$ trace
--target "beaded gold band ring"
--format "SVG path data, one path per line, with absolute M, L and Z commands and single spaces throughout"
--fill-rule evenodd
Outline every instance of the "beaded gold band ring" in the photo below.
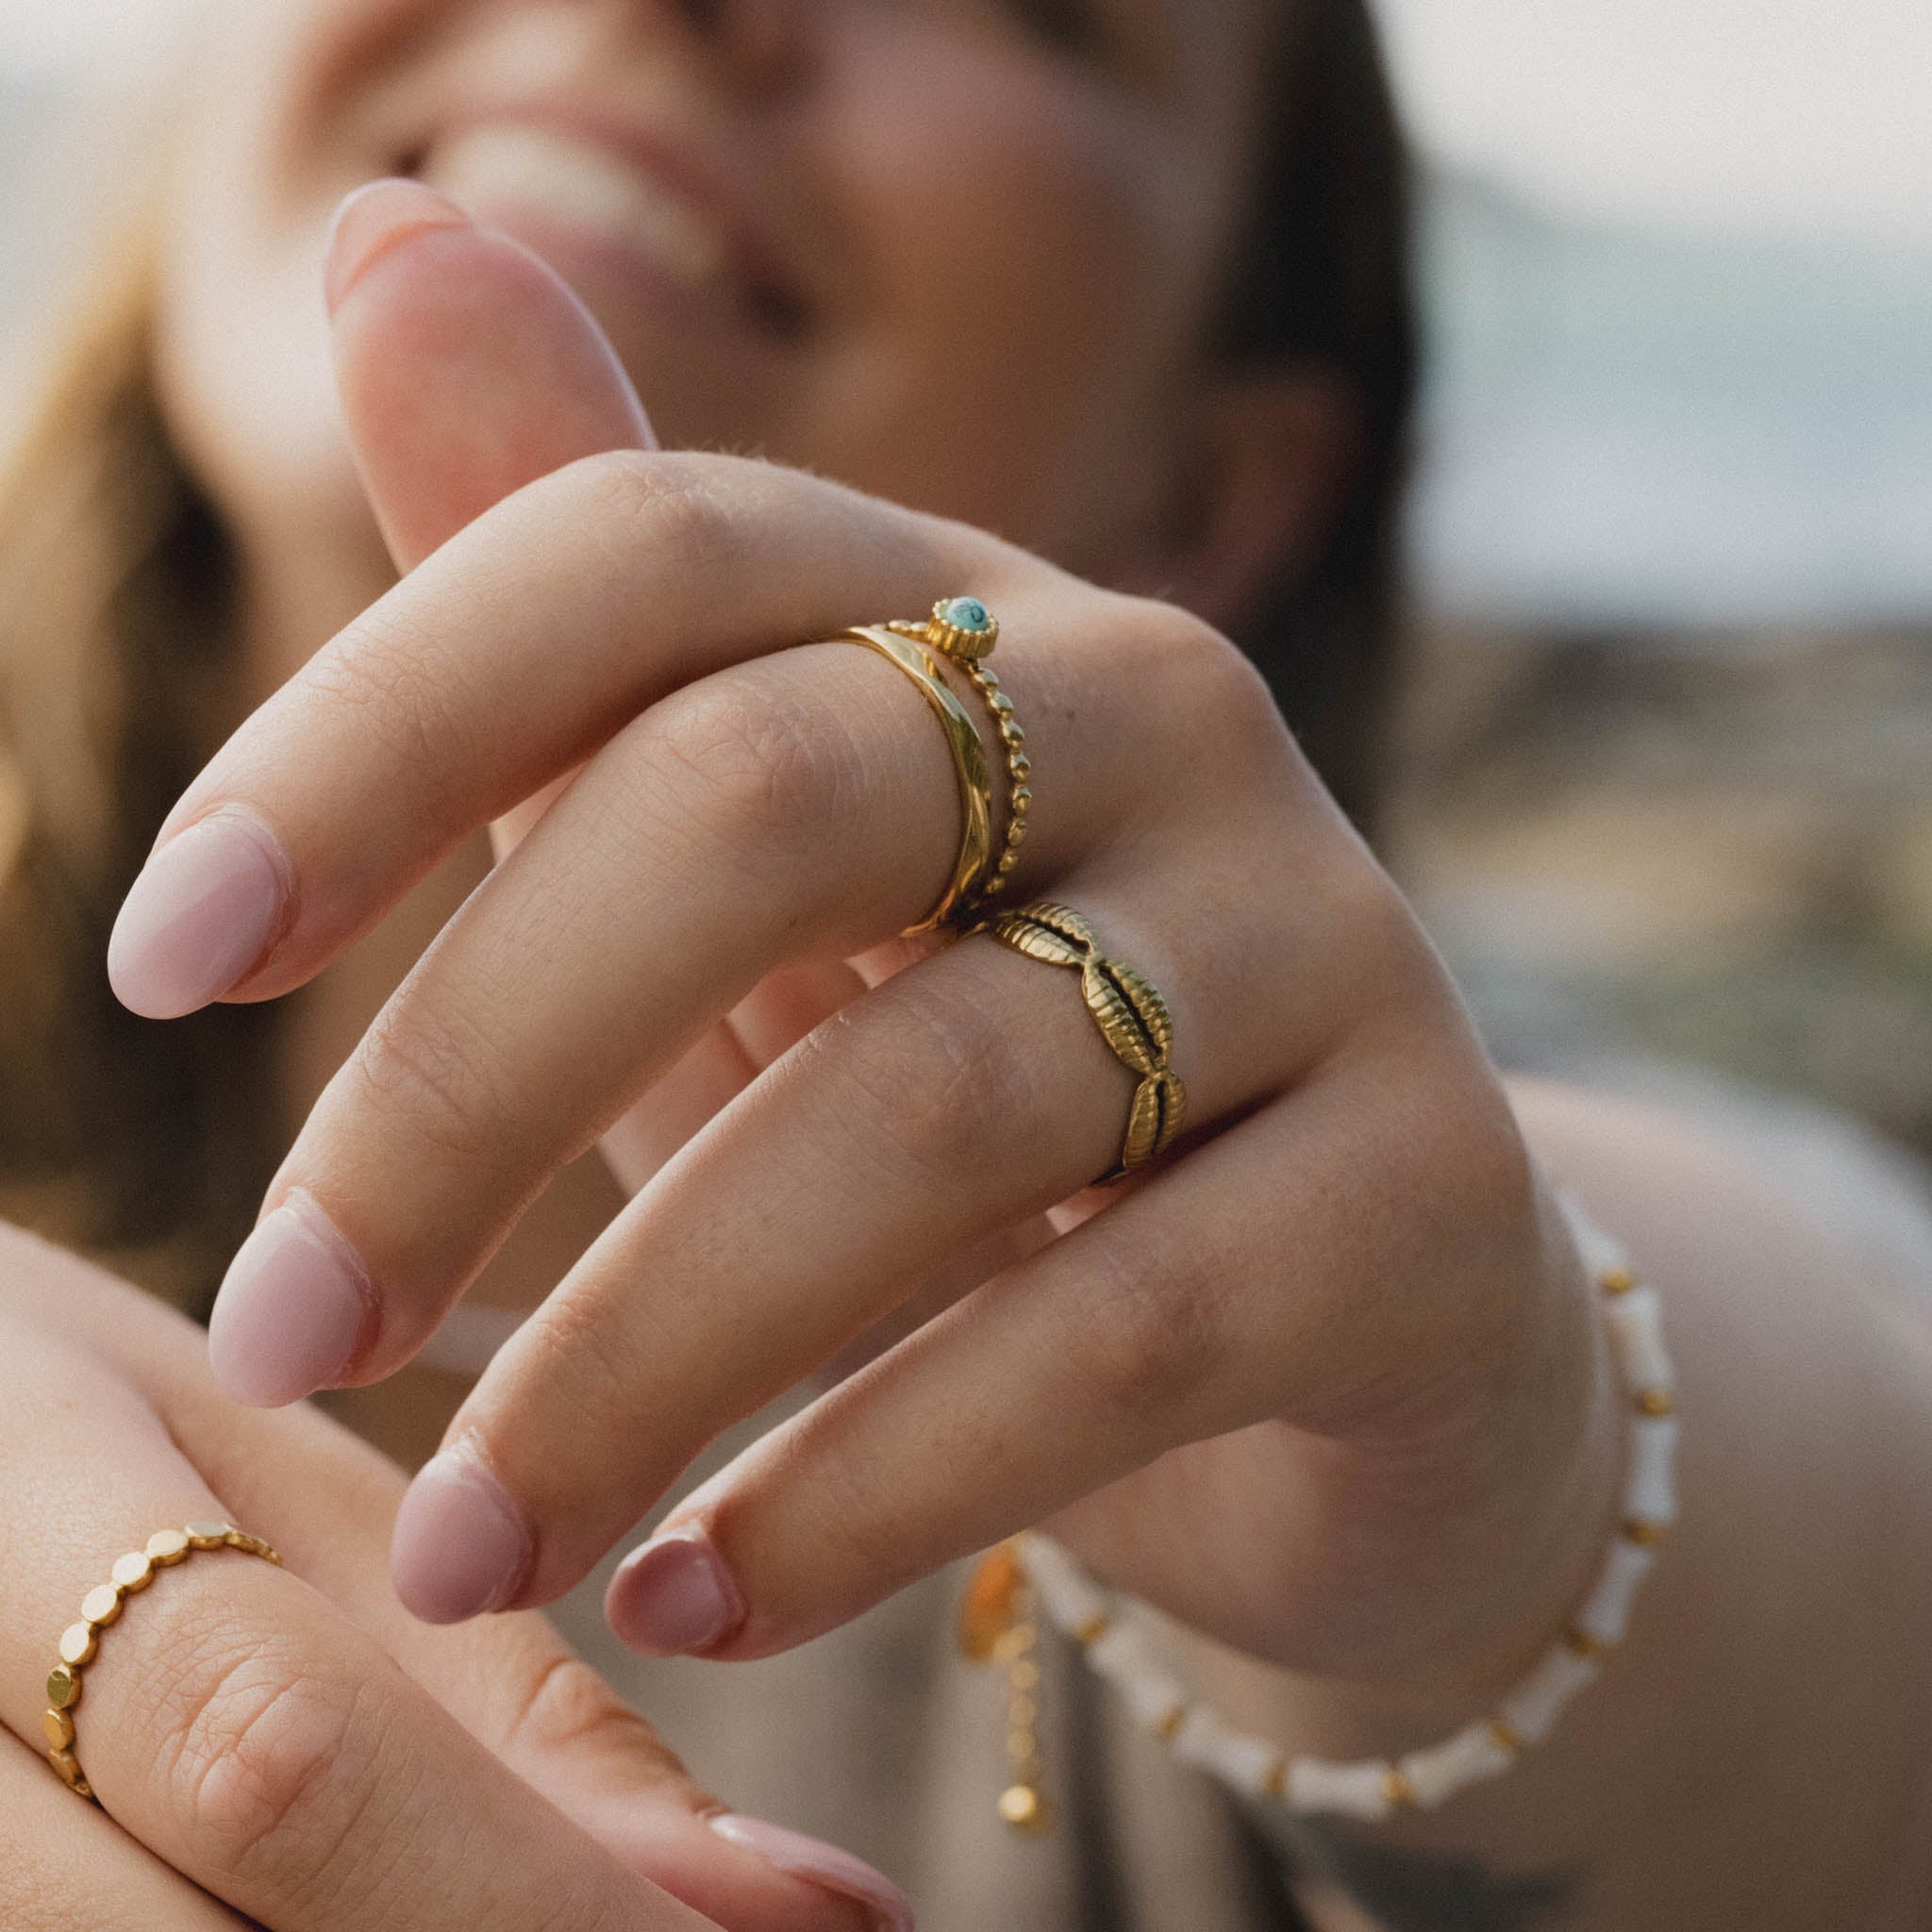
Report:
M 961 838 L 953 875 L 935 906 L 923 920 L 904 929 L 904 937 L 931 931 L 952 919 L 972 895 L 988 866 L 991 854 L 991 795 L 983 743 L 972 720 L 945 682 L 929 653 L 888 625 L 862 625 L 841 631 L 833 641 L 860 643 L 889 659 L 918 687 L 943 727 L 958 778 L 962 818 Z
M 84 1671 L 96 1657 L 101 1631 L 118 1620 L 125 1599 L 147 1589 L 159 1570 L 177 1565 L 198 1551 L 230 1548 L 280 1566 L 282 1558 L 269 1544 L 225 1523 L 199 1521 L 156 1532 L 142 1549 L 120 1557 L 111 1567 L 108 1581 L 91 1590 L 82 1601 L 80 1618 L 63 1632 L 58 1644 L 59 1661 L 47 1679 L 48 1708 L 42 1719 L 51 1765 L 70 1789 L 85 1800 L 98 1802 L 76 1757 L 75 1710 L 81 1699 Z
M 999 623 L 977 598 L 959 596 L 937 601 L 930 618 L 920 625 L 894 620 L 888 628 L 900 635 L 924 642 L 949 658 L 971 681 L 989 708 L 1001 738 L 1008 775 L 1008 815 L 1000 854 L 991 871 L 955 911 L 955 924 L 974 924 L 991 900 L 1002 891 L 1018 862 L 1018 851 L 1026 837 L 1033 794 L 1028 784 L 1032 767 L 1011 700 L 986 661 L 999 637 Z
M 1100 1180 L 1104 1185 L 1140 1170 L 1164 1152 L 1179 1134 L 1187 1112 L 1185 1089 L 1170 1066 L 1174 1026 L 1162 995 L 1135 969 L 1103 956 L 1095 932 L 1081 916 L 1062 905 L 1038 902 L 996 915 L 986 928 L 998 941 L 1033 959 L 1079 971 L 1084 1001 L 1112 1053 L 1139 1077 L 1119 1160 Z

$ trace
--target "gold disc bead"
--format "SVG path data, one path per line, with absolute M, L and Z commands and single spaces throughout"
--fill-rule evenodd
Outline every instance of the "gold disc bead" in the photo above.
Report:
M 63 1631 L 58 1645 L 58 1654 L 63 1664 L 75 1669 L 82 1668 L 93 1660 L 99 1647 L 96 1627 L 89 1622 L 79 1622 L 70 1625 Z
M 143 1550 L 131 1552 L 118 1558 L 111 1567 L 109 1574 L 111 1581 L 124 1594 L 134 1594 L 145 1589 L 153 1580 L 154 1565 Z
M 192 1546 L 189 1534 L 184 1529 L 164 1529 L 152 1535 L 145 1547 L 145 1555 L 155 1568 L 171 1567 L 186 1559 Z
M 68 1710 L 79 1703 L 81 1695 L 82 1682 L 78 1670 L 63 1663 L 49 1674 L 46 1686 L 49 1704 L 57 1709 Z
M 112 1584 L 102 1584 L 90 1591 L 82 1600 L 81 1614 L 84 1620 L 101 1628 L 110 1624 L 122 1614 L 123 1593 Z
M 222 1522 L 197 1521 L 187 1524 L 184 1532 L 191 1547 L 197 1550 L 207 1550 L 224 1545 L 231 1532 L 231 1525 Z
M 67 1750 L 73 1745 L 75 1735 L 75 1722 L 69 1710 L 51 1708 L 42 1715 L 42 1729 L 50 1750 Z

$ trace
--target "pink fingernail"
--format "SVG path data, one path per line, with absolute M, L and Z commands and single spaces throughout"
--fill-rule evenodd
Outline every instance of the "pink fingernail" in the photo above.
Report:
M 455 203 L 418 181 L 398 177 L 374 181 L 354 192 L 340 205 L 333 219 L 325 247 L 325 291 L 327 307 L 332 313 L 355 284 L 382 255 L 414 234 L 432 228 L 470 225 L 470 217 Z
M 433 1457 L 418 1474 L 402 1501 L 394 1525 L 391 1553 L 391 1576 L 403 1604 L 423 1622 L 439 1624 L 458 1623 L 500 1607 L 510 1600 L 529 1564 L 535 1544 L 521 1510 L 498 1478 L 467 1445 L 460 1443 Z
M 376 1309 L 367 1273 L 353 1248 L 310 1197 L 297 1192 L 264 1218 L 245 1241 L 229 1266 L 208 1323 L 209 1363 L 218 1385 L 236 1401 L 258 1407 L 280 1407 L 340 1381 L 375 1320 Z
M 868 1907 L 877 1932 L 914 1932 L 915 1920 L 910 1901 L 897 1886 L 850 1853 L 833 1845 L 761 1820 L 734 1814 L 721 1814 L 706 1821 L 721 1837 L 764 1857 L 778 1870 L 818 1885 Z
M 673 1656 L 708 1649 L 742 1623 L 747 1610 L 741 1591 L 708 1536 L 692 1527 L 658 1537 L 629 1555 L 614 1573 L 606 1594 L 606 1616 L 614 1633 L 630 1647 L 649 1655 Z
M 145 1018 L 173 1019 L 191 1013 L 227 992 L 264 955 L 283 918 L 289 896 L 290 867 L 268 828 L 240 811 L 216 812 L 175 836 L 151 856 L 120 908 L 108 943 L 107 968 L 111 988 L 124 1006 Z

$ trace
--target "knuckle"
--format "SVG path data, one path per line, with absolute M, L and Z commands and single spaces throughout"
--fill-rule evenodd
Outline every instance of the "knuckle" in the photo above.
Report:
M 558 1412 L 606 1422 L 628 1422 L 648 1405 L 652 1383 L 650 1349 L 604 1295 L 581 1289 L 556 1294 L 529 1325 L 531 1354 L 520 1378 L 525 1404 L 557 1405 Z M 561 1460 L 551 1465 L 547 1486 L 553 1507 L 562 1496 L 561 1477 L 567 1466 Z M 514 1397 L 504 1413 L 517 1413 Z
M 1130 656 L 1135 675 L 1149 679 L 1160 696 L 1173 695 L 1187 710 L 1208 710 L 1217 721 L 1257 713 L 1271 720 L 1279 718 L 1266 681 L 1240 647 L 1207 621 L 1179 607 L 1144 598 L 1122 597 L 1123 608 L 1109 625 L 1109 636 L 1118 638 Z
M 1300 897 L 1308 929 L 1319 934 L 1324 956 L 1346 965 L 1346 996 L 1329 1003 L 1319 1029 L 1330 1046 L 1354 1037 L 1386 1043 L 1397 1038 L 1422 1045 L 1457 1031 L 1456 996 L 1440 959 L 1404 895 L 1381 867 L 1350 843 L 1315 864 L 1300 880 Z
M 737 525 L 717 489 L 707 478 L 706 466 L 682 456 L 623 449 L 588 458 L 573 467 L 576 476 L 611 519 L 618 540 L 628 548 L 643 545 L 655 576 L 675 583 L 686 573 L 714 574 L 727 567 L 737 547 Z
M 708 845 L 722 838 L 734 851 L 755 859 L 794 860 L 803 847 L 818 841 L 848 786 L 829 736 L 811 708 L 781 702 L 771 679 L 746 672 L 718 674 L 668 697 L 640 720 L 649 762 L 671 767 L 688 818 L 705 829 Z
M 518 1698 L 499 1748 L 508 1757 L 525 1751 L 544 1756 L 567 1752 L 621 1753 L 631 1760 L 639 1772 L 658 1781 L 695 1789 L 678 1759 L 658 1739 L 646 1721 L 624 1700 L 599 1673 L 573 1654 L 550 1658 Z
M 1174 754 L 1197 764 L 1203 741 L 1213 746 L 1212 769 L 1244 782 L 1257 773 L 1277 772 L 1293 760 L 1292 739 L 1265 678 L 1242 650 L 1224 634 L 1191 612 L 1148 599 L 1123 596 L 1108 625 L 1108 649 L 1147 716 L 1176 742 Z
M 166 1736 L 161 1761 L 165 1802 L 202 1860 L 260 1885 L 279 1898 L 309 1901 L 343 1881 L 342 1852 L 361 1824 L 380 1743 L 372 1704 L 351 1684 L 280 1657 L 247 1634 L 223 1624 L 170 1651 L 175 1662 L 158 1707 Z
M 861 1124 L 867 1145 L 885 1145 L 923 1181 L 938 1179 L 957 1188 L 963 1168 L 1024 1160 L 1030 1150 L 1022 1143 L 1030 1128 L 1050 1122 L 1057 1114 L 1038 1089 L 1038 1069 L 1011 1030 L 993 1021 L 986 1008 L 971 1000 L 941 1002 L 889 986 L 857 1012 L 844 1008 L 828 1022 L 820 1050 L 835 1056 L 841 1078 L 851 1097 L 849 1116 Z
M 508 1374 L 474 1415 L 474 1430 L 491 1463 L 499 1468 L 538 1529 L 540 1581 L 561 1574 L 552 1566 L 564 1560 L 551 1539 L 582 1523 L 599 1496 L 615 1484 L 642 1509 L 656 1502 L 704 1441 L 668 1421 L 671 1406 L 665 1399 L 666 1360 L 657 1332 L 638 1321 L 623 1289 L 608 1273 L 555 1293 L 521 1331 Z M 530 1443 L 551 1443 L 541 1455 L 531 1453 Z
M 459 666 L 428 637 L 381 603 L 365 612 L 332 644 L 319 653 L 303 672 L 303 687 L 351 716 L 358 733 L 364 733 L 400 768 L 422 775 L 466 769 L 476 750 L 467 721 Z
M 486 1027 L 466 1023 L 460 1011 L 445 1004 L 408 1000 L 391 1001 L 373 1024 L 350 1066 L 362 1096 L 381 1115 L 399 1122 L 436 1153 L 466 1162 L 479 1160 L 501 1144 L 503 1124 L 515 1116 L 493 1074 L 498 1054 Z
M 1204 1245 L 1156 1258 L 1141 1252 L 1126 1253 L 1116 1242 L 1096 1242 L 1089 1257 L 1088 1291 L 1081 1329 L 1084 1339 L 1084 1373 L 1105 1404 L 1117 1410 L 1152 1413 L 1164 1419 L 1189 1414 L 1214 1388 L 1229 1360 L 1229 1342 L 1222 1274 Z

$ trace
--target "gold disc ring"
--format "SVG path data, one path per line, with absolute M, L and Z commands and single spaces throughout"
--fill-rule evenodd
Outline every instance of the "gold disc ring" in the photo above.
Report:
M 283 1559 L 268 1543 L 224 1522 L 198 1521 L 155 1532 L 142 1549 L 126 1553 L 112 1563 L 108 1580 L 91 1590 L 82 1600 L 79 1618 L 63 1632 L 58 1644 L 58 1661 L 46 1681 L 48 1707 L 42 1720 L 51 1765 L 66 1785 L 83 1799 L 98 1802 L 76 1757 L 75 1709 L 81 1700 L 85 1669 L 96 1658 L 102 1630 L 119 1620 L 127 1599 L 148 1589 L 159 1571 L 181 1563 L 198 1552 L 227 1548 L 280 1565 Z

